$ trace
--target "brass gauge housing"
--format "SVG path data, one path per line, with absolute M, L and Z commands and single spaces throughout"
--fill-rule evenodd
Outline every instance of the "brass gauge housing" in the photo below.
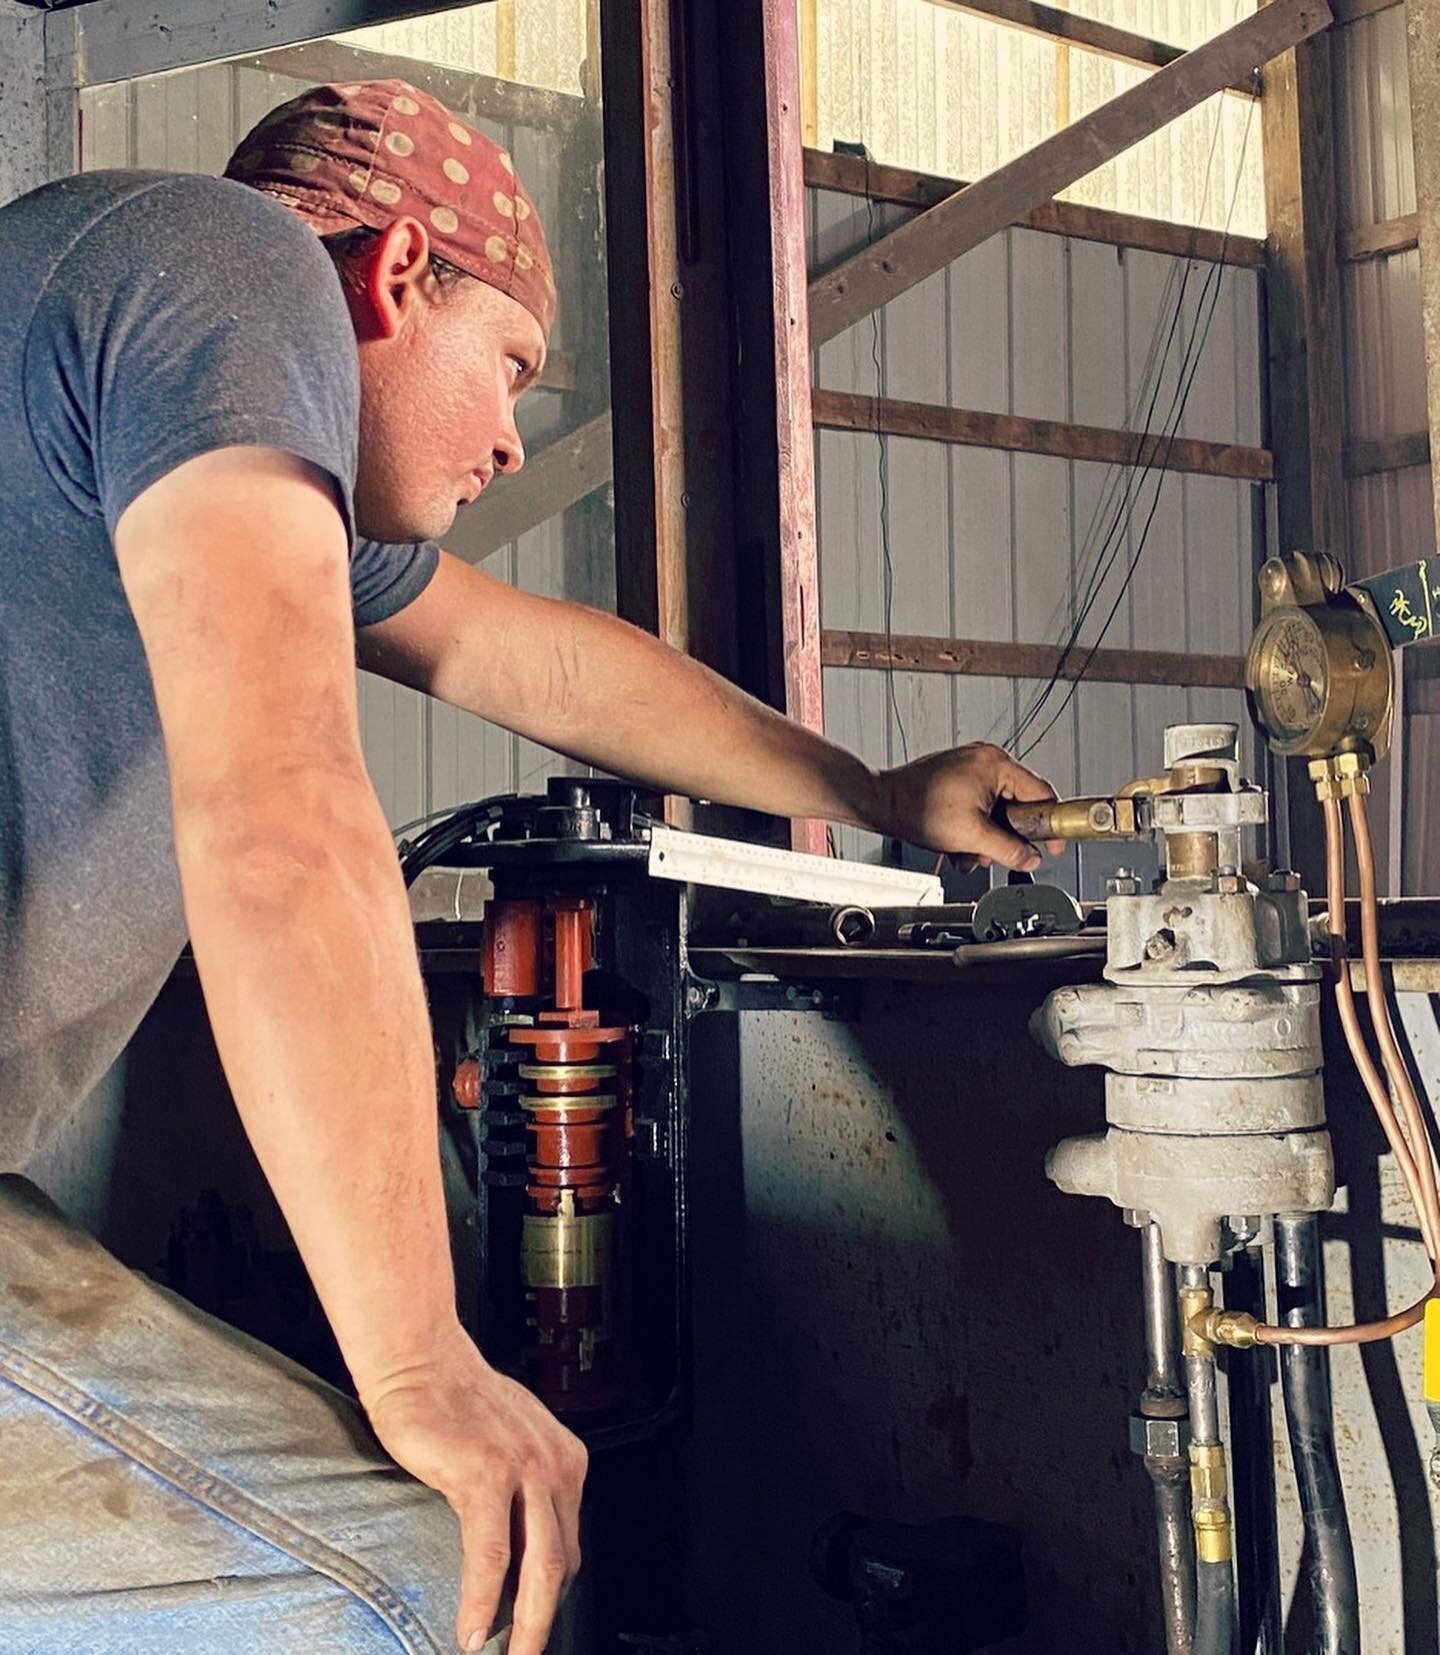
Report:
M 1250 647 L 1246 675 L 1253 715 L 1266 734 L 1273 751 L 1284 756 L 1324 757 L 1354 751 L 1373 762 L 1389 748 L 1393 707 L 1393 675 L 1390 643 L 1367 592 L 1344 589 L 1341 566 L 1325 554 L 1297 554 L 1269 559 L 1260 572 L 1262 615 Z

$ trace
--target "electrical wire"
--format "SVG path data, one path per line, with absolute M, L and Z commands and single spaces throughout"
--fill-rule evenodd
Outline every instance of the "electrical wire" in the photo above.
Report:
M 878 451 L 878 477 L 880 496 L 880 527 L 882 558 L 882 602 L 886 655 L 885 679 L 888 703 L 901 744 L 902 762 L 909 762 L 908 740 L 895 689 L 893 640 L 894 566 L 890 536 L 888 444 L 882 427 L 881 404 L 883 389 L 883 373 L 880 348 L 880 316 L 877 308 L 871 310 L 872 338 L 872 357 L 875 374 L 875 433 Z M 867 247 L 874 244 L 876 237 L 875 203 L 871 181 L 871 157 L 867 146 L 864 151 L 866 177 Z
M 1155 472 L 1155 486 L 1149 510 L 1123 580 L 1107 614 L 1058 707 L 1040 731 L 1017 755 L 1022 760 L 1031 754 L 1068 709 L 1129 590 L 1139 564 L 1144 555 L 1167 477 L 1169 458 L 1178 435 L 1210 333 L 1223 285 L 1224 265 L 1217 260 L 1209 271 L 1196 308 L 1197 324 L 1202 311 L 1206 312 L 1203 325 L 1194 333 L 1182 359 L 1179 381 L 1159 439 L 1146 438 L 1150 449 L 1133 497 L 1138 498 L 1150 473 Z M 1247 117 L 1239 164 L 1224 233 L 1228 239 L 1238 198 L 1253 117 L 1253 107 Z M 1086 604 L 1071 633 L 1076 640 L 1094 602 Z M 1118 539 L 1106 569 L 1106 576 L 1120 553 Z M 1062 655 L 1051 682 L 1057 681 L 1065 659 Z
M 1115 513 L 1082 592 L 1076 594 L 1069 632 L 1048 680 L 1006 743 L 1014 751 L 1042 713 L 1075 651 L 1082 631 L 1117 561 L 1147 480 L 1156 473 L 1155 493 L 1135 552 L 1127 566 L 1124 580 L 1095 642 L 1091 645 L 1058 710 L 1018 756 L 1027 757 L 1064 714 L 1119 609 L 1146 548 L 1166 476 L 1168 464 L 1210 330 L 1223 284 L 1223 261 L 1212 262 L 1196 308 L 1196 320 L 1210 303 L 1203 328 L 1197 328 L 1183 354 L 1174 396 L 1162 427 L 1163 436 L 1152 433 L 1152 422 L 1176 334 L 1184 316 L 1185 295 L 1197 260 L 1188 259 L 1169 323 L 1142 430 L 1137 435 L 1136 464 L 1115 469 L 1125 476 L 1124 498 Z M 1228 241 L 1239 197 L 1254 115 L 1253 106 L 1247 117 L 1223 235 Z M 1215 124 L 1203 187 L 1206 196 L 1224 120 L 1223 107 Z M 1100 502 L 1087 535 L 1087 548 L 1114 492 L 1112 487 Z M 1162 323 L 1157 325 L 1136 405 L 1144 396 L 1145 377 L 1149 372 Z

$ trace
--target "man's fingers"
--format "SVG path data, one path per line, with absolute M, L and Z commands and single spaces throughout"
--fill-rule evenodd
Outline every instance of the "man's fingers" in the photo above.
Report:
M 1029 843 L 1001 826 L 991 818 L 977 813 L 968 837 L 972 854 L 1015 871 L 1031 872 L 1041 864 L 1040 853 Z
M 1024 803 L 1046 802 L 1058 798 L 1055 790 L 1048 781 L 1031 771 L 1007 754 L 1002 754 L 997 790 L 999 796 L 1012 801 Z
M 508 1655 L 543 1655 L 555 1615 L 570 1574 L 564 1542 L 550 1490 L 531 1487 L 522 1492 L 524 1541 Z
M 478 1494 L 460 1513 L 463 1553 L 457 1637 L 462 1650 L 481 1649 L 492 1633 L 511 1560 L 511 1493 L 497 1489 L 488 1494 Z
M 555 1496 L 553 1502 L 566 1560 L 568 1578 L 572 1580 L 578 1574 L 581 1564 L 581 1549 L 579 1519 L 579 1501 L 565 1494 Z

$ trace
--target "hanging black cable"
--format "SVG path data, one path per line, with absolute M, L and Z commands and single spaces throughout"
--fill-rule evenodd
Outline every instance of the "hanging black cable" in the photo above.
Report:
M 1196 260 L 1186 260 L 1184 275 L 1167 328 L 1162 358 L 1154 382 L 1141 431 L 1137 435 L 1136 459 L 1144 462 L 1134 466 L 1116 468 L 1125 478 L 1124 494 L 1085 586 L 1084 595 L 1076 594 L 1071 627 L 1049 678 L 1006 744 L 1015 750 L 1051 697 L 1078 645 L 1079 637 L 1118 559 L 1145 485 L 1158 467 L 1162 478 L 1198 365 L 1198 352 L 1192 343 L 1185 351 L 1177 379 L 1177 395 L 1162 426 L 1169 439 L 1152 434 L 1152 422 L 1163 384 L 1173 342 L 1184 316 L 1185 297 Z M 1238 201 L 1253 114 L 1253 108 L 1247 122 L 1224 232 L 1227 239 Z M 1197 309 L 1197 321 L 1213 282 L 1210 315 L 1213 319 L 1223 273 L 1223 262 L 1217 261 L 1210 267 Z M 1223 106 L 1214 128 L 1202 190 L 1207 195 L 1223 125 Z M 1046 725 L 1037 741 L 1047 734 L 1074 696 L 1073 685 L 1057 714 Z M 1087 536 L 1087 549 L 1106 503 L 1102 500 Z M 1120 596 L 1122 600 L 1139 555 L 1130 564 Z M 1080 672 L 1081 678 L 1095 651 L 1093 645 Z M 1146 521 L 1146 535 L 1155 513 L 1154 502 Z M 1145 373 L 1153 360 L 1155 346 L 1153 337 Z M 1199 348 L 1209 336 L 1208 319 Z M 1106 623 L 1107 628 L 1118 608 L 1118 601 Z M 1144 375 L 1139 399 L 1144 397 Z M 1164 440 L 1164 460 L 1159 458 Z M 1034 742 L 1025 751 L 1034 751 Z
M 1224 263 L 1216 261 L 1208 274 L 1196 310 L 1197 321 L 1204 310 L 1204 323 L 1193 336 L 1182 360 L 1180 381 L 1162 429 L 1164 435 L 1154 442 L 1136 493 L 1153 471 L 1156 475 L 1154 495 L 1134 555 L 1129 561 L 1123 582 L 1093 643 L 1088 649 L 1059 707 L 1034 739 L 1017 755 L 1023 759 L 1043 740 L 1069 706 L 1132 583 L 1136 569 L 1145 552 L 1167 473 L 1169 457 L 1176 441 L 1213 322 L 1223 284 Z M 1228 238 L 1236 206 L 1253 119 L 1253 107 L 1247 118 L 1235 184 L 1223 236 Z M 1111 557 L 1111 567 L 1118 556 L 1118 545 Z M 1163 459 L 1155 460 L 1163 441 Z M 1065 662 L 1057 663 L 1055 680 Z

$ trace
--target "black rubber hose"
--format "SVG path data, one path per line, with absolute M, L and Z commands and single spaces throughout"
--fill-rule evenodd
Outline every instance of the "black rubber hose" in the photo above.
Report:
M 1196 1617 L 1193 1649 L 1194 1655 L 1231 1655 L 1236 1613 L 1234 1573 L 1229 1560 L 1222 1562 L 1201 1562 L 1197 1564 Z
M 1272 1356 L 1260 1348 L 1231 1354 L 1227 1365 L 1229 1429 L 1234 1485 L 1233 1492 L 1239 1620 L 1238 1647 L 1248 1655 L 1283 1655 L 1283 1629 L 1271 1398 Z M 1263 1264 L 1258 1249 L 1236 1251 L 1224 1284 L 1225 1310 L 1250 1312 L 1262 1321 L 1266 1319 Z
M 1360 1623 L 1355 1557 L 1336 1454 L 1328 1353 L 1318 1347 L 1280 1346 L 1281 1385 L 1305 1531 L 1305 1564 L 1313 1605 L 1315 1655 L 1360 1655 Z M 1287 1326 L 1318 1326 L 1322 1316 L 1322 1267 L 1316 1219 L 1307 1216 L 1275 1219 L 1276 1292 L 1282 1319 Z

